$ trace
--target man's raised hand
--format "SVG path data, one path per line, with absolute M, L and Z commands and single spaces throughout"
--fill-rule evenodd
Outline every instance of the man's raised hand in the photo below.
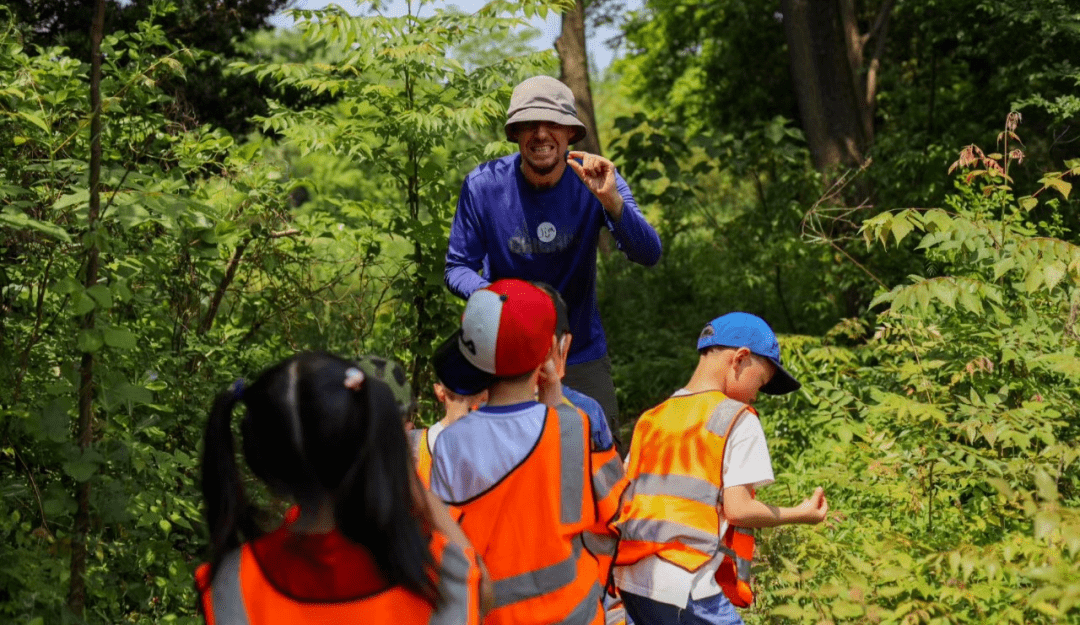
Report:
M 623 198 L 619 193 L 616 185 L 615 166 L 611 161 L 601 156 L 581 151 L 569 151 L 567 162 L 590 191 L 598 198 L 613 221 L 620 220 L 623 205 Z M 580 163 L 575 159 L 581 159 Z

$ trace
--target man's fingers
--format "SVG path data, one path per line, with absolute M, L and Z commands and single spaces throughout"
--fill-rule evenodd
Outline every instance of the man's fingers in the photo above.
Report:
M 581 164 L 580 165 L 577 161 L 568 159 L 567 163 L 582 180 L 584 180 L 586 176 L 585 172 Z
M 584 151 L 574 150 L 576 151 L 569 151 L 568 158 L 572 159 L 579 158 L 584 158 L 590 154 Z

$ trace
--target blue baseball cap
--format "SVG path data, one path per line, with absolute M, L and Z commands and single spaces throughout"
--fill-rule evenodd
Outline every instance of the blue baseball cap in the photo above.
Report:
M 776 335 L 764 320 L 752 314 L 741 312 L 733 312 L 714 319 L 702 330 L 697 345 L 699 351 L 714 346 L 737 348 L 745 347 L 752 353 L 770 360 L 776 367 L 776 374 L 759 390 L 770 395 L 781 395 L 798 390 L 802 385 L 781 365 L 780 348 Z

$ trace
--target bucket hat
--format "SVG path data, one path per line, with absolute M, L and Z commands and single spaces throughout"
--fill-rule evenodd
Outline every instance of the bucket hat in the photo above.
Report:
M 588 134 L 585 125 L 578 119 L 575 101 L 572 91 L 563 82 L 548 76 L 535 76 L 520 83 L 514 88 L 508 109 L 505 129 L 507 141 L 516 141 L 513 125 L 524 122 L 551 122 L 570 127 L 574 131 L 569 142 L 573 144 L 583 139 Z

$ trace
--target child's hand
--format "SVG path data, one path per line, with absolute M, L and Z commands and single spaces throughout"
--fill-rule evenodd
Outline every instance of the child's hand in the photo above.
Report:
M 802 502 L 797 508 L 800 514 L 801 522 L 809 524 L 816 524 L 820 523 L 826 518 L 828 510 L 828 504 L 822 487 L 817 487 L 811 497 Z
M 554 408 L 558 407 L 562 400 L 562 392 L 561 381 L 558 375 L 554 359 L 548 358 L 540 370 L 538 385 L 538 401 L 549 407 Z

